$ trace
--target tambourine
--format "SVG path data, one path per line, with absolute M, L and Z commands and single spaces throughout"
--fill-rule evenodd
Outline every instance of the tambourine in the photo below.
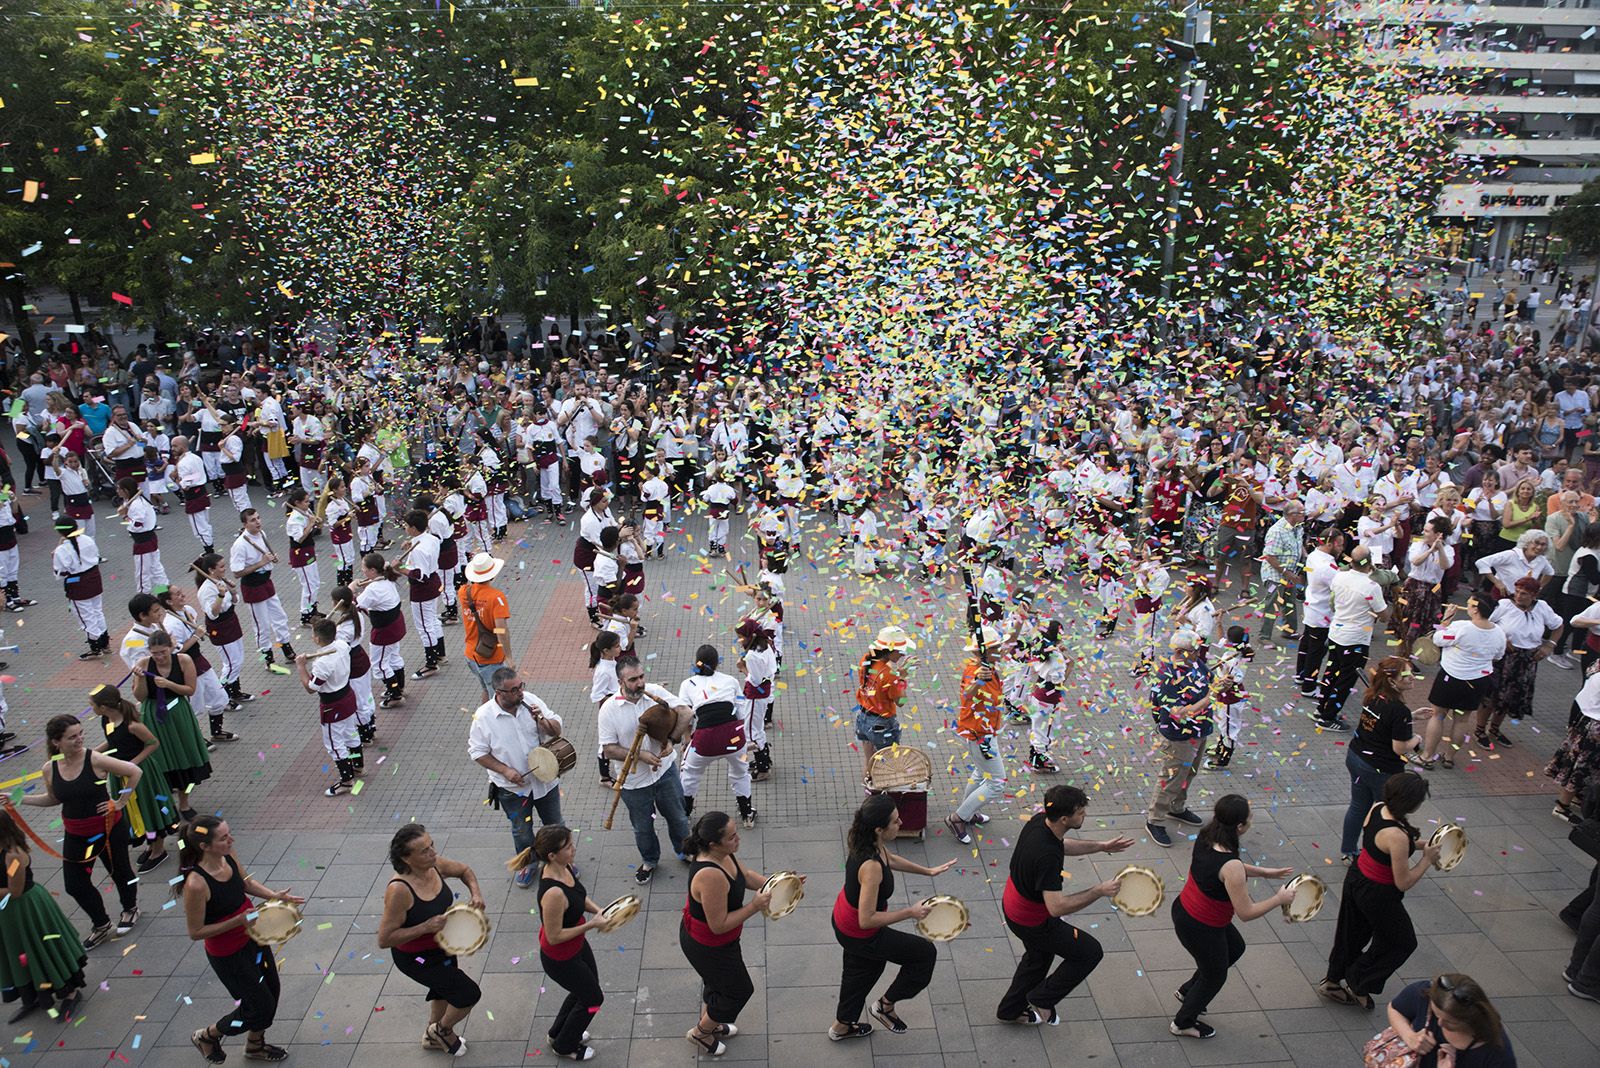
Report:
M 490 923 L 484 911 L 466 902 L 457 902 L 444 911 L 445 926 L 434 936 L 440 947 L 451 956 L 466 956 L 475 953 L 486 944 L 490 931 Z
M 771 893 L 771 900 L 763 910 L 766 917 L 773 920 L 781 919 L 794 911 L 803 896 L 803 886 L 800 874 L 793 871 L 783 871 L 771 875 L 762 887 L 763 892 Z
M 1453 824 L 1444 824 L 1430 837 L 1429 844 L 1438 846 L 1440 851 L 1437 866 L 1440 871 L 1450 871 L 1464 859 L 1468 844 L 1467 835 L 1461 827 Z
M 1310 874 L 1301 874 L 1291 881 L 1287 886 L 1295 892 L 1292 901 L 1282 906 L 1284 917 L 1289 922 L 1307 922 L 1316 916 L 1326 900 L 1326 886 L 1320 878 Z
M 292 902 L 273 900 L 261 904 L 245 927 L 251 941 L 264 946 L 281 946 L 299 932 L 302 922 L 301 910 Z
M 916 927 L 923 936 L 934 941 L 949 941 L 959 936 L 971 925 L 967 906 L 957 898 L 946 895 L 937 895 L 924 900 L 922 904 L 929 906 L 930 910 L 927 916 L 917 921 Z
M 1126 915 L 1132 917 L 1142 917 L 1155 913 L 1164 902 L 1164 882 L 1154 870 L 1135 865 L 1128 865 L 1116 876 L 1121 885 L 1111 900 L 1113 905 Z
M 1441 652 L 1438 646 L 1430 635 L 1424 634 L 1414 642 L 1412 654 L 1414 659 L 1423 666 L 1433 666 L 1439 664 Z
M 634 895 L 625 895 L 615 900 L 603 908 L 598 916 L 602 930 L 609 933 L 623 926 L 638 914 L 642 906 L 639 898 Z

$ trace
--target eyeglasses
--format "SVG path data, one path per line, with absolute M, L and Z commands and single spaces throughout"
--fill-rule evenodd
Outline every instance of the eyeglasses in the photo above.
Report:
M 497 692 L 505 693 L 509 694 L 522 692 L 525 688 L 525 684 L 520 682 L 513 685 L 497 687 Z
M 1464 989 L 1446 975 L 1442 974 L 1435 979 L 1434 983 L 1437 988 L 1450 994 L 1455 1000 L 1464 1005 L 1471 1005 L 1476 1003 L 1477 997 L 1475 992 Z

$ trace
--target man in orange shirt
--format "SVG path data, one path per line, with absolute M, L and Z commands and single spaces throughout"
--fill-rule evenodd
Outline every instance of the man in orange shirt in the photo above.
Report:
M 989 818 L 980 811 L 986 801 L 1001 794 L 1007 781 L 1005 765 L 995 746 L 994 737 L 999 728 L 1004 702 L 1000 674 L 996 666 L 1002 638 L 997 628 L 984 624 L 980 642 L 976 633 L 966 646 L 969 656 L 963 664 L 962 689 L 956 732 L 968 741 L 969 767 L 968 792 L 946 824 L 957 841 L 967 845 L 972 841 L 970 825 L 987 823 Z
M 466 570 L 467 585 L 463 586 L 459 595 L 460 618 L 464 629 L 465 657 L 480 680 L 486 702 L 493 694 L 491 676 L 501 667 L 514 667 L 508 659 L 509 638 L 507 625 L 510 615 L 508 602 L 504 593 L 489 584 L 505 565 L 505 561 L 480 551 L 471 560 Z
M 915 645 L 900 626 L 886 626 L 880 630 L 869 651 L 859 665 L 857 699 L 859 706 L 855 721 L 855 734 L 865 753 L 864 780 L 870 775 L 872 758 L 876 750 L 897 744 L 901 735 L 901 726 L 896 717 L 898 706 L 905 696 L 908 684 L 903 665 L 906 654 L 915 650 Z

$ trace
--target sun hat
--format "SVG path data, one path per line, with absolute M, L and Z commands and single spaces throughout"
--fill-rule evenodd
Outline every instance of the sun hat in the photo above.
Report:
M 885 650 L 905 653 L 915 651 L 916 645 L 900 626 L 889 625 L 880 629 L 871 646 L 872 651 Z
M 981 629 L 982 644 L 985 650 L 991 650 L 1001 644 L 1002 636 L 997 629 L 989 625 L 984 625 Z M 979 647 L 978 636 L 974 635 L 967 643 L 965 647 L 967 651 L 976 651 Z
M 502 569 L 507 561 L 492 556 L 486 552 L 479 552 L 471 559 L 466 570 L 466 578 L 468 582 L 481 583 L 491 581 Z

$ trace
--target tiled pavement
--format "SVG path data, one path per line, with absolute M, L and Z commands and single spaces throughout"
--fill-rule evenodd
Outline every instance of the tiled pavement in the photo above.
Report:
M 1100 903 L 1074 918 L 1106 947 L 1103 965 L 1066 1004 L 1060 1029 L 1025 1030 L 996 1023 L 993 1011 L 1018 955 L 997 905 L 1013 837 L 1042 785 L 1021 772 L 980 845 L 961 848 L 939 829 L 902 851 L 929 864 L 959 855 L 962 864 L 939 879 L 903 878 L 896 905 L 937 890 L 966 900 L 974 926 L 941 952 L 932 989 L 903 1007 L 910 1031 L 837 1046 L 826 1041 L 840 967 L 827 912 L 841 882 L 843 826 L 859 797 L 860 756 L 850 741 L 850 668 L 881 622 L 901 622 L 923 643 L 906 740 L 928 747 L 938 773 L 930 808 L 942 817 L 961 786 L 956 747 L 944 727 L 960 640 L 960 592 L 896 578 L 865 584 L 839 571 L 820 520 L 789 580 L 787 661 L 777 705 L 776 777 L 756 787 L 762 826 L 745 836 L 744 860 L 759 869 L 797 868 L 810 876 L 800 911 L 779 922 L 750 922 L 743 937 L 757 992 L 724 1059 L 778 1064 L 893 1065 L 1353 1065 L 1382 1016 L 1326 1004 L 1312 992 L 1332 936 L 1335 906 L 1304 926 L 1272 917 L 1241 926 L 1250 948 L 1208 1017 L 1221 1032 L 1212 1042 L 1177 1041 L 1166 1033 L 1173 989 L 1190 967 L 1163 911 L 1129 920 Z M 374 945 L 389 833 L 407 819 L 428 823 L 445 854 L 470 863 L 482 878 L 494 925 L 490 944 L 463 964 L 486 992 L 464 1029 L 468 1064 L 550 1063 L 545 1033 L 562 995 L 539 971 L 531 894 L 511 887 L 503 866 L 511 845 L 503 817 L 483 805 L 485 777 L 465 756 L 466 721 L 478 689 L 459 661 L 460 630 L 449 630 L 452 663 L 438 679 L 411 684 L 408 706 L 379 716 L 379 743 L 360 794 L 332 801 L 319 794 L 329 777 L 308 700 L 289 679 L 249 666 L 245 685 L 270 694 L 233 720 L 245 740 L 216 754 L 217 776 L 197 794 L 198 805 L 230 818 L 246 865 L 269 884 L 309 895 L 304 931 L 281 954 L 285 993 L 271 1038 L 292 1048 L 293 1064 L 339 1068 L 421 1063 L 422 993 Z M 1473 850 L 1454 874 L 1430 876 L 1407 897 L 1422 943 L 1394 984 L 1452 967 L 1483 980 L 1507 1019 L 1523 1066 L 1600 1064 L 1600 1007 L 1568 996 L 1559 978 L 1571 938 L 1554 913 L 1587 876 L 1588 861 L 1564 840 L 1542 772 L 1577 681 L 1573 673 L 1544 668 L 1537 719 L 1514 730 L 1518 746 L 1439 773 L 1425 819 L 1467 826 Z M 227 998 L 166 900 L 170 865 L 148 877 L 139 929 L 91 954 L 92 991 L 76 1023 L 39 1022 L 6 1036 L 0 1066 L 199 1063 L 187 1035 L 226 1010 Z M 505 548 L 517 658 L 535 691 L 562 714 L 582 757 L 563 794 L 567 822 L 580 830 L 580 871 L 599 901 L 632 891 L 635 853 L 624 813 L 611 833 L 599 830 L 607 798 L 594 783 L 581 587 L 568 567 L 571 533 L 536 522 Z M 1222 792 L 1243 791 L 1257 806 L 1248 848 L 1257 862 L 1298 866 L 1338 884 L 1337 830 L 1347 789 L 1341 737 L 1318 736 L 1286 685 L 1287 663 L 1265 649 L 1256 664 L 1261 713 L 1229 771 L 1204 773 L 1195 790 L 1196 808 Z M 1061 777 L 1091 791 L 1090 835 L 1132 834 L 1139 843 L 1122 857 L 1069 861 L 1070 885 L 1084 886 L 1134 862 L 1158 868 L 1172 893 L 1181 885 L 1188 849 L 1160 850 L 1144 837 L 1140 812 L 1152 779 L 1148 723 L 1130 686 L 1124 642 L 1095 645 L 1078 626 L 1083 656 Z M 647 912 L 616 935 L 595 937 L 608 999 L 592 1030 L 600 1064 L 686 1064 L 698 985 L 675 943 L 685 883 L 681 866 L 669 861 L 646 892 Z M 81 645 L 46 569 L 48 512 L 32 503 L 35 532 L 23 538 L 24 590 L 44 603 L 9 622 L 11 726 L 35 740 L 50 714 L 83 708 L 86 688 L 121 672 L 72 659 Z M 693 519 L 665 561 L 651 562 L 644 653 L 654 678 L 676 688 L 698 643 L 714 637 L 725 650 L 742 604 L 724 574 L 697 556 L 705 523 Z M 128 543 L 101 507 L 110 617 L 122 627 Z M 161 531 L 170 572 L 193 546 L 180 522 Z M 38 750 L 4 762 L 0 779 L 38 769 Z M 700 807 L 731 806 L 726 785 L 710 781 Z M 38 873 L 59 892 L 59 871 L 40 855 Z M 269 508 L 269 534 L 281 531 L 281 511 Z M 1070 613 L 1076 586 L 1056 592 Z

